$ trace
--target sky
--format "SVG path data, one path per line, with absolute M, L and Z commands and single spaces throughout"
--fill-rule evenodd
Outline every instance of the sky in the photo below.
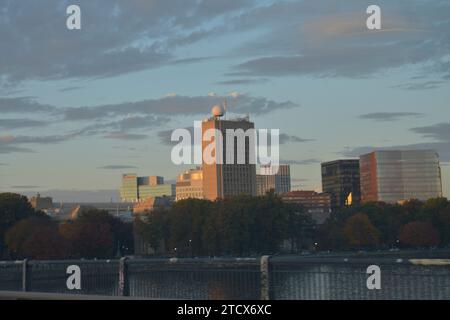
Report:
M 212 106 L 227 99 L 231 115 L 249 114 L 257 128 L 281 129 L 280 158 L 291 165 L 293 189 L 321 190 L 320 162 L 353 157 L 378 149 L 434 149 L 440 154 L 444 196 L 450 196 L 450 2 L 438 0 L 348 0 L 344 1 L 326 0 L 258 0 L 85 0 L 81 1 L 41 0 L 0 0 L 0 192 L 37 193 L 52 196 L 58 201 L 103 201 L 116 200 L 122 174 L 159 175 L 172 182 L 185 168 L 171 164 L 169 133 L 176 128 L 188 128 L 209 115 Z M 368 30 L 366 9 L 371 3 L 381 7 L 382 30 Z M 81 30 L 68 30 L 66 8 L 73 3 L 81 7 Z

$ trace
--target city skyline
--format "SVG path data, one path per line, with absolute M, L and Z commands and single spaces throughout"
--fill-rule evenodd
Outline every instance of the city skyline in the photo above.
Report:
M 0 192 L 51 195 L 73 192 L 84 199 L 95 190 L 109 190 L 99 193 L 98 199 L 109 200 L 108 193 L 119 188 L 121 174 L 134 171 L 140 175 L 159 175 L 174 183 L 179 173 L 194 166 L 176 166 L 170 163 L 170 132 L 176 128 L 185 128 L 209 115 L 211 107 L 227 98 L 230 115 L 249 114 L 256 128 L 281 128 L 280 162 L 290 164 L 293 189 L 321 190 L 321 162 L 352 158 L 379 149 L 431 149 L 439 152 L 442 171 L 443 195 L 450 198 L 450 133 L 449 110 L 450 5 L 437 1 L 377 1 L 383 12 L 383 32 L 365 30 L 366 8 L 370 1 L 351 0 L 338 5 L 331 1 L 253 1 L 249 0 L 202 2 L 186 0 L 168 4 L 163 1 L 141 2 L 78 1 L 84 16 L 82 30 L 68 31 L 65 27 L 65 1 L 46 0 L 38 2 L 3 2 L 0 17 L 0 41 L 3 51 L 0 71 Z M 20 30 L 21 37 L 13 36 Z M 133 22 L 126 18 L 132 14 Z

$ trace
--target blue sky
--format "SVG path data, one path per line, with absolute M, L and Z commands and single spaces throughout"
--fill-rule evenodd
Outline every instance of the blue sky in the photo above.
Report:
M 376 2 L 382 9 L 382 31 L 369 31 L 366 27 L 366 7 L 375 1 L 353 0 L 342 1 L 322 0 L 289 1 L 211 0 L 43 1 L 0 1 L 0 191 L 52 194 L 58 200 L 83 200 L 94 194 L 96 200 L 108 201 L 118 187 L 122 173 L 133 172 L 143 175 L 161 175 L 172 181 L 182 169 L 170 163 L 171 148 L 166 139 L 168 130 L 191 126 L 208 115 L 211 106 L 227 97 L 230 113 L 249 115 L 259 128 L 279 128 L 282 134 L 281 158 L 290 164 L 295 188 L 320 189 L 320 162 L 355 156 L 379 148 L 409 149 L 414 148 L 436 149 L 441 157 L 445 196 L 450 197 L 450 105 L 450 3 L 446 1 L 393 0 Z M 70 4 L 80 4 L 82 15 L 82 30 L 70 31 L 65 28 L 65 8 Z

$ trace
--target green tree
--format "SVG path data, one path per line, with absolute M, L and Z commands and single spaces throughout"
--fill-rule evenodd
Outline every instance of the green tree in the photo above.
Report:
M 399 232 L 402 226 L 410 221 L 411 221 L 411 215 L 404 206 L 397 204 L 388 204 L 381 202 L 377 202 L 373 203 L 367 203 L 362 205 L 358 208 L 358 212 L 364 212 L 368 217 L 370 221 L 379 232 L 379 242 L 381 246 L 390 247 L 396 244 Z
M 379 242 L 379 232 L 373 225 L 370 221 L 367 215 L 363 213 L 358 213 L 347 219 L 343 231 L 344 237 L 349 248 L 360 248 L 371 247 L 376 246 Z
M 305 226 L 309 226 L 309 220 L 299 209 L 283 203 L 281 199 L 272 194 L 261 197 L 254 197 L 242 195 L 212 202 L 206 200 L 190 199 L 177 202 L 169 209 L 162 211 L 154 210 L 135 224 L 136 230 L 153 247 L 158 246 L 162 240 L 167 244 L 168 252 L 177 254 L 183 256 L 193 255 L 197 256 L 230 255 L 242 256 L 247 255 L 277 252 L 284 240 L 294 237 L 298 239 L 305 236 Z
M 34 215 L 38 215 L 35 211 L 31 206 L 26 197 L 18 194 L 10 193 L 0 193 L 0 256 L 4 255 L 4 238 L 6 231 L 19 221 L 26 218 L 30 217 Z
M 176 247 L 176 254 L 187 256 L 196 255 L 196 256 L 205 255 L 206 250 L 203 240 L 203 236 L 208 215 L 212 214 L 214 205 L 212 202 L 198 199 L 188 199 L 186 200 L 178 201 L 170 208 L 168 218 L 168 238 L 167 247 L 169 251 L 174 252 Z
M 338 221 L 335 219 L 332 220 L 330 219 L 324 224 L 318 227 L 317 237 L 318 249 L 321 250 L 336 250 L 344 248 L 346 244 L 346 240 L 344 236 L 343 229 L 344 222 Z
M 436 198 L 434 199 L 430 199 L 425 202 L 421 213 L 419 219 L 423 221 L 430 221 L 439 234 L 441 238 L 441 245 L 450 245 L 450 205 L 449 201 L 445 198 Z
M 135 232 L 142 237 L 144 241 L 150 245 L 155 251 L 155 252 L 159 252 L 159 248 L 160 248 L 167 242 L 168 236 L 168 225 L 167 221 L 168 215 L 168 210 L 163 207 L 159 207 L 150 212 L 139 216 L 135 218 L 134 224 Z

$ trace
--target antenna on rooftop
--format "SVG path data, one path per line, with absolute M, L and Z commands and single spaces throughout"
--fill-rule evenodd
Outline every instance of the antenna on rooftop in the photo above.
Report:
M 223 106 L 225 118 L 226 121 L 226 116 L 228 105 L 226 97 L 223 102 Z

